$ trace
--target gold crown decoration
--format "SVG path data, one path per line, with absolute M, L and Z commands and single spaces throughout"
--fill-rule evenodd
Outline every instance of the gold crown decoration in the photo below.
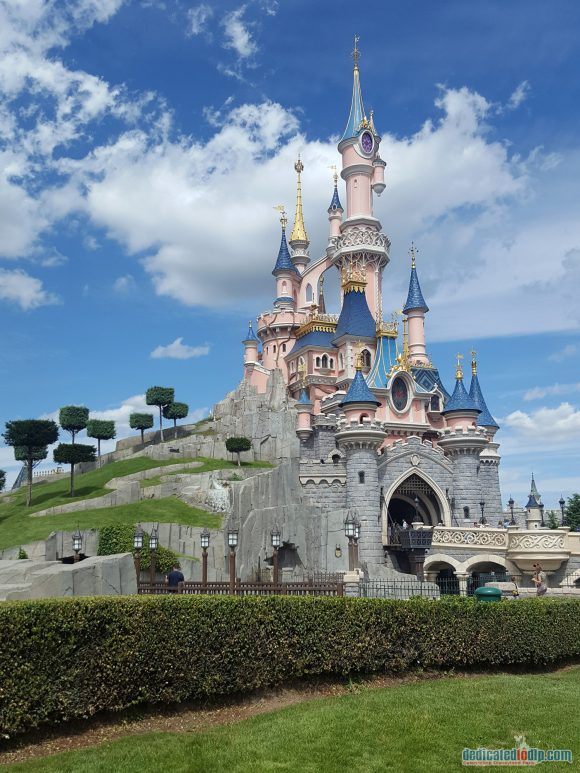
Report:
M 472 358 L 471 363 L 472 374 L 475 376 L 477 373 L 477 368 L 476 351 L 472 348 L 471 353 Z
M 341 273 L 341 280 L 342 288 L 345 293 L 352 291 L 363 292 L 367 283 L 365 270 L 351 264 L 348 266 L 343 266 Z
M 456 375 L 456 380 L 463 379 L 463 373 L 461 363 L 462 358 L 463 359 L 464 355 L 460 353 L 457 353 L 456 358 L 457 356 Z

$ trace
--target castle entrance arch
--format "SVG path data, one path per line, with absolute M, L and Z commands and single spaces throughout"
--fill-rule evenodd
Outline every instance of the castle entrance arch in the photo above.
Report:
M 419 471 L 413 471 L 407 473 L 394 482 L 386 494 L 383 494 L 382 511 L 383 544 L 388 545 L 391 541 L 390 537 L 393 529 L 402 528 L 405 521 L 408 525 L 417 520 L 422 521 L 425 525 L 434 527 L 441 523 L 447 524 L 451 523 L 449 507 L 446 497 L 437 484 Z

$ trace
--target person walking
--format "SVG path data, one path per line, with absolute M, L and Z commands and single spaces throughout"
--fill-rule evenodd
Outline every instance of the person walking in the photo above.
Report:
M 535 573 L 532 577 L 532 581 L 536 586 L 536 596 L 542 596 L 546 594 L 548 589 L 547 582 L 547 577 L 540 564 L 533 564 L 532 568 L 534 569 Z
M 166 575 L 166 581 L 168 586 L 168 590 L 173 593 L 177 593 L 179 588 L 179 583 L 184 581 L 184 576 L 180 569 L 179 564 L 174 564 L 171 571 Z

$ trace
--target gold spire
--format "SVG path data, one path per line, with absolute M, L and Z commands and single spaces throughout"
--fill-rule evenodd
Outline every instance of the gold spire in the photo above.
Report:
M 273 207 L 273 208 L 279 212 L 280 212 L 280 222 L 282 227 L 285 231 L 287 224 L 287 216 L 286 214 L 284 205 L 280 204 Z
M 471 364 L 472 374 L 475 376 L 477 373 L 477 367 L 476 352 L 475 350 L 471 350 L 472 360 L 471 359 Z
M 411 247 L 409 253 L 411 257 L 411 265 L 412 269 L 416 269 L 416 255 L 418 251 L 415 246 L 413 241 L 412 243 L 411 241 Z
M 301 174 L 304 169 L 304 166 L 299 156 L 297 161 L 294 166 L 297 176 L 297 185 L 296 208 L 294 224 L 290 238 L 290 242 L 308 242 L 308 236 L 305 228 L 303 216 L 302 205 L 301 180 Z
M 463 379 L 463 373 L 461 365 L 461 361 L 463 358 L 463 354 L 458 353 L 457 356 L 456 376 L 456 380 Z

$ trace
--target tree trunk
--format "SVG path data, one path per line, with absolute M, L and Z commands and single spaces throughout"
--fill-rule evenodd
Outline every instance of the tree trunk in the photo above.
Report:
M 72 445 L 76 444 L 75 443 L 75 440 L 76 430 L 71 430 Z
M 31 453 L 27 461 L 28 469 L 28 481 L 27 500 L 26 504 L 28 508 L 32 503 L 32 483 L 33 463 L 32 456 Z
M 142 429 L 140 429 L 141 435 L 141 443 L 143 446 L 144 442 L 144 430 Z
M 99 438 L 97 438 L 98 448 L 98 465 L 99 469 L 101 465 L 101 449 L 100 451 L 101 439 Z
M 174 439 L 177 439 L 177 432 L 176 425 L 177 427 L 177 422 L 176 418 L 173 419 L 174 423 Z
M 70 496 L 73 497 L 74 495 L 74 469 L 75 465 L 71 464 L 70 488 Z
M 163 428 L 162 423 L 162 406 L 159 406 L 159 412 L 160 432 L 160 436 L 161 442 L 164 442 Z
M 239 468 L 241 465 L 240 457 L 240 453 L 238 450 L 237 455 L 237 464 Z

